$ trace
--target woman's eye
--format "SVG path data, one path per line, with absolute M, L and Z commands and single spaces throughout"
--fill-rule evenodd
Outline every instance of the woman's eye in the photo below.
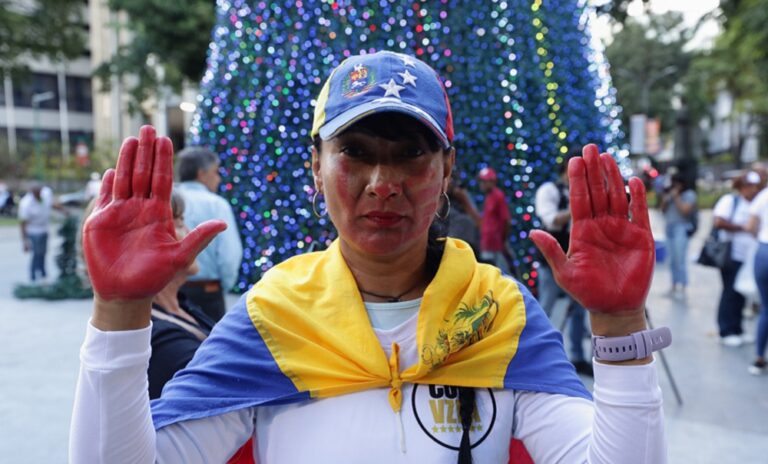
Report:
M 354 146 L 345 146 L 341 148 L 340 152 L 345 155 L 354 158 L 359 158 L 364 155 L 364 151 L 360 147 Z
M 407 148 L 404 152 L 404 156 L 407 158 L 414 158 L 419 157 L 425 154 L 425 151 L 419 147 L 409 147 L 411 148 Z

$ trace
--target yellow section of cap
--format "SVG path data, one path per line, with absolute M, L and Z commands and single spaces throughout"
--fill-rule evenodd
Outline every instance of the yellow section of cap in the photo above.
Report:
M 331 80 L 337 69 L 334 70 L 324 84 L 318 96 L 314 112 L 313 127 L 312 125 L 311 136 L 313 138 L 319 134 L 319 130 L 325 122 L 326 116 L 325 108 L 328 100 Z

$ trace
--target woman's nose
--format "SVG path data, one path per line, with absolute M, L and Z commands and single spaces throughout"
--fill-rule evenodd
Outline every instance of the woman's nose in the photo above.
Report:
M 402 194 L 402 176 L 397 167 L 383 163 L 379 163 L 372 167 L 368 184 L 366 190 L 367 194 L 378 198 L 385 199 Z

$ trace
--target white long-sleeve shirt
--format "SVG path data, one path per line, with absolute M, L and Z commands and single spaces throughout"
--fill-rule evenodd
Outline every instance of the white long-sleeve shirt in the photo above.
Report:
M 387 399 L 388 389 L 384 388 L 295 404 L 247 408 L 222 415 L 177 423 L 155 431 L 151 419 L 146 376 L 150 350 L 150 328 L 119 332 L 103 332 L 89 325 L 81 354 L 81 365 L 70 437 L 70 463 L 223 463 L 252 435 L 257 462 L 261 464 L 284 463 L 436 463 L 455 462 L 461 435 L 455 387 L 404 384 L 401 416 L 394 414 Z M 476 412 L 470 433 L 474 463 L 507 463 L 511 437 L 522 440 L 536 463 L 666 463 L 666 453 L 661 396 L 654 363 L 640 366 L 614 366 L 595 363 L 594 402 L 562 395 L 521 391 L 477 389 Z M 416 316 L 392 329 L 375 331 L 387 355 L 393 340 L 401 346 L 401 365 L 410 365 L 416 358 L 415 324 Z

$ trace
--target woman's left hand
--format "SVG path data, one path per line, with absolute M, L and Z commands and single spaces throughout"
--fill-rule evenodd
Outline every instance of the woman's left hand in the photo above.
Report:
M 538 229 L 531 233 L 531 238 L 545 256 L 559 285 L 594 315 L 625 316 L 642 313 L 650 286 L 655 260 L 655 245 L 651 232 L 644 185 L 640 179 L 632 178 L 629 183 L 631 202 L 628 202 L 623 180 L 614 159 L 609 154 L 599 154 L 597 147 L 591 144 L 584 147 L 583 156 L 571 159 L 568 166 L 572 223 L 569 248 L 567 256 L 552 235 Z

